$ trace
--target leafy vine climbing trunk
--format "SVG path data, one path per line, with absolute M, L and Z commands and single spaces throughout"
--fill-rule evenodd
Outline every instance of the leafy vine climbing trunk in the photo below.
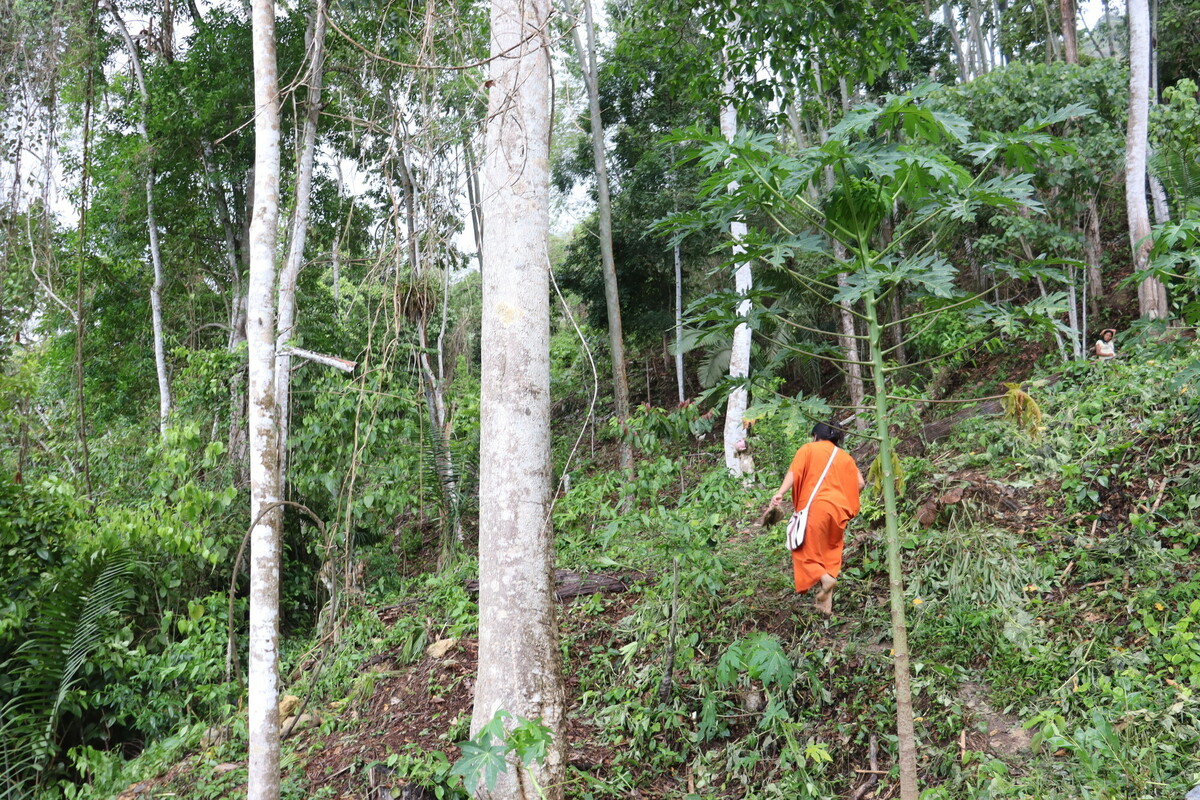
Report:
M 485 216 L 484 248 L 489 260 L 483 274 L 482 317 L 478 671 L 471 728 L 475 735 L 501 710 L 530 719 L 540 718 L 553 734 L 544 762 L 522 765 L 514 756 L 493 789 L 481 789 L 477 796 L 502 800 L 537 798 L 534 780 L 550 800 L 562 798 L 565 763 L 564 695 L 553 590 L 553 539 L 550 525 L 549 234 L 550 45 L 547 29 L 550 7 L 548 0 L 493 0 L 491 7 L 491 51 L 486 151 L 481 194 Z
M 251 547 L 248 682 L 248 800 L 278 800 L 280 779 L 280 734 L 277 704 L 278 688 L 279 602 L 281 558 L 280 525 L 280 459 L 275 400 L 275 289 L 280 160 L 280 114 L 275 38 L 275 9 L 273 0 L 252 0 L 251 13 L 254 75 L 255 133 L 254 195 L 249 240 L 250 265 L 247 297 L 248 401 L 251 496 Z

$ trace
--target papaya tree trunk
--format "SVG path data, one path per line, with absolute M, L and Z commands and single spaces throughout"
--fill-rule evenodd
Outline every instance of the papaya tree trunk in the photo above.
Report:
M 893 442 L 888 428 L 889 414 L 883 355 L 883 337 L 877 314 L 875 296 L 869 293 L 863 298 L 871 355 L 876 431 L 880 445 L 879 455 L 884 503 L 889 585 L 889 600 L 892 624 L 894 671 L 897 713 L 897 728 L 901 790 L 901 800 L 918 800 L 914 718 L 911 695 L 911 673 L 907 634 L 903 571 L 901 559 L 895 474 L 893 468 Z

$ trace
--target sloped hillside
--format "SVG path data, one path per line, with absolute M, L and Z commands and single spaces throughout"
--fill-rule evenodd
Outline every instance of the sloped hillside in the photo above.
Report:
M 1200 382 L 1192 342 L 1135 345 L 1122 363 L 1046 367 L 1024 384 L 1042 412 L 1040 429 L 1031 436 L 995 414 L 961 415 L 949 434 L 905 458 L 904 544 L 921 775 L 927 798 L 1179 798 L 1200 781 L 1200 576 Z M 620 575 L 618 590 L 565 598 L 560 606 L 569 706 L 571 798 L 888 798 L 897 794 L 889 630 L 878 499 L 870 492 L 848 535 L 846 565 L 829 620 L 793 592 L 781 532 L 753 525 L 796 441 L 785 419 L 767 418 L 755 425 L 758 482 L 745 488 L 724 477 L 710 438 L 695 438 L 703 423 L 687 411 L 642 411 L 634 426 L 642 458 L 632 482 L 611 470 L 582 466 L 555 508 L 559 566 L 575 575 Z M 439 575 L 417 565 L 396 540 L 364 555 L 365 589 L 338 642 L 297 642 L 290 651 L 287 691 L 303 703 L 303 718 L 285 746 L 285 796 L 299 798 L 462 797 L 461 778 L 451 772 L 468 732 L 475 654 L 475 613 L 469 561 Z M 80 797 L 238 797 L 245 774 L 244 719 L 236 716 L 223 729 L 191 730 L 152 746 L 120 774 L 96 775 Z M 1007 375 L 995 374 L 963 387 L 974 395 L 994 394 Z

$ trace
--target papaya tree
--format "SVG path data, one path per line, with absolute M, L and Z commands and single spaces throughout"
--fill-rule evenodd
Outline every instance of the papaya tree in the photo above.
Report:
M 1029 175 L 1015 169 L 993 170 L 999 160 L 1015 165 L 1035 151 L 1067 148 L 1044 129 L 1087 110 L 1074 106 L 1031 120 L 1010 134 L 979 133 L 973 140 L 967 120 L 927 103 L 933 87 L 925 87 L 850 111 L 822 145 L 788 155 L 768 136 L 744 135 L 731 144 L 718 135 L 703 135 L 694 153 L 712 172 L 700 213 L 673 219 L 679 236 L 709 226 L 724 226 L 735 216 L 757 221 L 745 239 L 748 253 L 764 264 L 789 272 L 802 288 L 827 303 L 852 305 L 865 330 L 859 345 L 873 395 L 865 402 L 873 417 L 884 510 L 893 642 L 901 798 L 917 799 L 916 742 L 911 695 L 893 431 L 888 425 L 895 397 L 891 385 L 900 366 L 890 358 L 898 346 L 884 335 L 898 325 L 913 339 L 947 311 L 972 314 L 980 337 L 1011 334 L 1029 322 L 1051 327 L 1062 296 L 1041 297 L 1028 306 L 990 305 L 957 287 L 958 269 L 941 250 L 949 228 L 982 220 L 999 211 L 1042 212 Z M 1043 259 L 1020 265 L 992 265 L 1005 282 L 1051 272 Z M 906 286 L 908 315 L 882 321 L 878 308 Z M 834 350 L 793 346 L 795 352 L 844 364 L 846 359 Z M 808 320 L 789 319 L 786 324 L 816 334 L 836 335 L 836 330 L 821 330 Z M 790 315 L 782 304 L 760 303 L 760 317 Z M 892 238 L 881 247 L 879 233 L 890 213 L 897 220 Z M 795 268 L 798 262 L 812 263 L 814 254 L 825 266 L 815 274 Z M 833 173 L 832 187 L 825 191 L 826 172 Z M 837 274 L 848 275 L 839 286 Z

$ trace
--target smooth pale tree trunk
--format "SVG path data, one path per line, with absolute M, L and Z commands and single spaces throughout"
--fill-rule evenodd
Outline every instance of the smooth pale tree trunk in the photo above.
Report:
M 500 710 L 543 722 L 554 734 L 544 762 L 523 767 L 512 757 L 493 790 L 480 789 L 479 798 L 534 800 L 532 777 L 551 800 L 561 799 L 565 760 L 564 695 L 552 579 L 554 558 L 549 513 L 551 477 L 549 367 L 549 169 L 551 44 L 546 29 L 550 8 L 549 0 L 493 0 L 491 7 L 491 47 L 489 103 L 481 197 L 485 216 L 484 250 L 489 260 L 483 275 L 482 323 L 479 578 L 479 653 L 471 729 L 474 735 Z
M 1076 16 L 1076 9 L 1074 0 L 1059 0 L 1063 41 L 1063 60 L 1068 64 L 1079 64 L 1078 52 Z
M 943 20 L 949 32 L 956 65 L 958 70 L 960 83 L 966 83 L 969 79 L 969 70 L 958 25 L 951 4 L 948 2 L 943 4 Z
M 1071 349 L 1073 358 L 1077 360 L 1083 358 L 1084 338 L 1085 334 L 1080 321 L 1076 282 L 1076 267 L 1067 266 L 1068 326 L 1071 331 Z
M 1003 22 L 1003 11 L 1000 6 L 998 0 L 992 0 L 991 6 L 993 17 L 993 26 L 995 49 L 998 55 L 997 64 L 1007 66 L 1010 62 L 1010 55 L 1005 45 L 1005 41 L 1002 37 L 1004 27 Z
M 682 333 L 683 329 L 682 318 L 682 261 L 680 244 L 676 243 L 674 247 L 675 308 L 675 361 L 678 395 L 678 400 L 681 406 L 686 401 L 685 384 L 685 378 L 682 347 Z
M 734 382 L 741 381 L 729 394 L 723 436 L 725 463 L 731 475 L 739 478 L 743 473 L 742 460 L 738 458 L 738 445 L 745 437 L 744 415 L 749 403 L 749 393 L 744 383 L 749 374 L 752 334 L 749 326 L 744 320 L 735 328 L 730 357 L 730 377 Z M 737 314 L 744 319 L 748 318 L 752 307 L 751 301 L 746 297 L 752 287 L 752 271 L 750 262 L 746 260 L 739 263 L 735 272 L 735 290 L 743 299 L 738 303 Z M 720 128 L 723 135 L 728 141 L 733 141 L 737 133 L 737 110 L 731 102 L 725 102 L 720 113 Z M 747 224 L 739 219 L 731 223 L 731 237 L 733 241 L 733 254 L 735 258 L 746 251 L 741 243 L 747 233 Z M 726 84 L 726 95 L 731 94 L 733 87 L 730 79 Z M 730 191 L 736 190 L 736 185 L 730 185 Z
M 1117 54 L 1117 49 L 1115 39 L 1115 34 L 1110 9 L 1110 5 L 1109 0 L 1102 0 L 1104 14 L 1106 33 L 1106 37 L 1108 48 L 1108 57 L 1115 58 Z
M 1155 175 L 1150 174 L 1148 180 L 1155 222 L 1160 225 L 1165 223 L 1171 221 L 1171 215 L 1170 208 L 1166 192 L 1162 184 Z
M 469 136 L 463 145 L 463 150 L 466 169 L 466 181 L 468 200 L 470 206 L 473 237 L 476 245 L 478 266 L 482 273 L 484 266 L 483 240 L 484 228 L 479 181 L 479 172 L 475 160 L 472 143 Z
M 153 272 L 153 279 L 150 295 L 151 304 L 153 345 L 159 393 L 159 421 L 160 435 L 165 435 L 172 404 L 165 354 L 164 335 L 162 316 L 162 294 L 164 279 L 154 201 L 155 172 L 153 151 L 148 128 L 148 118 L 150 111 L 150 98 L 138 50 L 115 6 L 108 3 L 107 8 L 129 53 L 132 67 L 141 102 L 138 120 L 138 130 L 145 144 L 147 161 L 145 182 L 146 212 L 149 246 Z
M 310 67 L 307 78 L 308 91 L 295 184 L 295 203 L 287 258 L 279 280 L 276 348 L 275 405 L 278 423 L 280 489 L 286 481 L 290 415 L 291 357 L 287 348 L 293 336 L 296 322 L 296 291 L 298 276 L 303 263 L 310 212 L 311 191 L 317 131 L 321 107 L 326 21 L 326 0 L 317 0 L 311 23 L 309 41 Z
M 838 304 L 840 331 L 838 338 L 839 346 L 846 358 L 846 383 L 851 402 L 855 410 L 855 426 L 857 430 L 866 430 L 866 420 L 862 413 L 864 405 L 865 392 L 861 369 L 854 317 L 849 304 L 844 302 Z M 844 263 L 847 257 L 846 248 L 836 239 L 833 244 L 835 258 Z M 839 287 L 847 286 L 848 274 L 841 272 L 836 276 Z
M 248 800 L 278 800 L 280 785 L 280 735 L 277 704 L 278 688 L 279 592 L 281 559 L 280 532 L 280 458 L 275 401 L 275 292 L 280 160 L 280 116 L 275 39 L 275 10 L 273 0 L 252 0 L 252 20 L 255 114 L 255 156 L 253 214 L 250 223 L 249 248 L 250 265 L 247 297 L 248 397 L 251 501 L 250 611 L 248 677 Z
M 619 296 L 612 240 L 612 209 L 606 163 L 604 133 L 599 96 L 595 33 L 591 0 L 582 0 L 587 41 L 585 47 L 576 25 L 572 31 L 588 96 L 593 158 L 596 176 L 599 237 L 606 306 L 616 416 L 623 424 L 629 417 L 630 405 Z M 623 438 L 620 449 L 620 461 L 622 470 L 631 470 L 633 466 L 632 445 Z
M 1150 221 L 1146 194 L 1146 162 L 1148 146 L 1148 125 L 1150 70 L 1150 35 L 1148 0 L 1128 0 L 1128 22 L 1130 42 L 1130 100 L 1127 130 L 1125 178 L 1125 190 L 1130 239 L 1135 271 L 1145 269 L 1152 246 Z M 1169 312 L 1165 288 L 1160 280 L 1150 276 L 1138 286 L 1139 310 L 1142 317 L 1152 319 L 1165 318 Z

